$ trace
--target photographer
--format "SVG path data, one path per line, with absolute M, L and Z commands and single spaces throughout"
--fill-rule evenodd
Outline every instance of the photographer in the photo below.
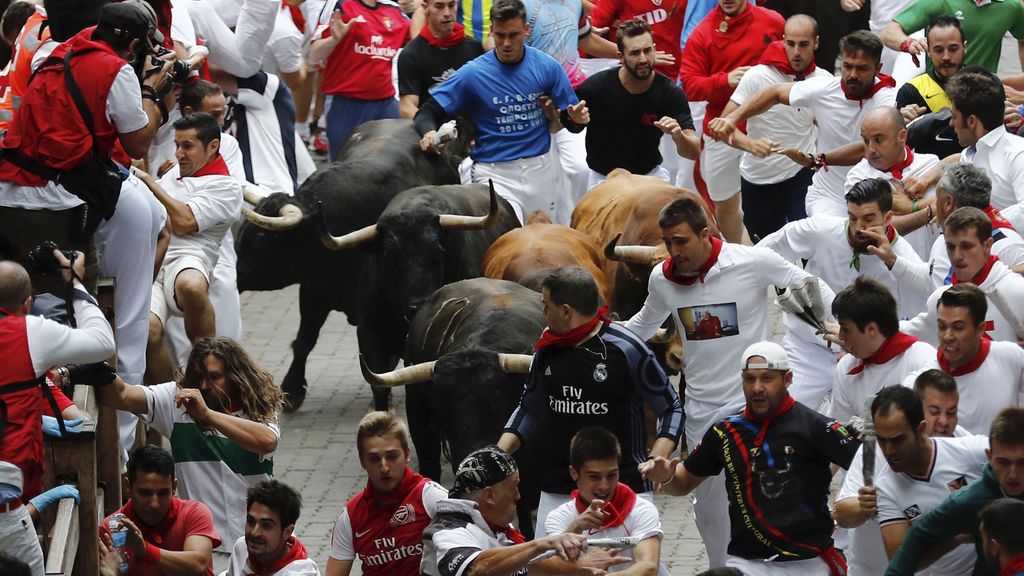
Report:
M 93 234 L 102 219 L 110 219 L 115 209 L 144 222 L 148 217 L 148 203 L 125 209 L 119 199 L 123 177 L 114 161 L 126 167 L 132 158 L 142 158 L 173 102 L 172 95 L 162 96 L 169 85 L 170 61 L 156 67 L 149 56 L 158 37 L 152 13 L 135 0 L 108 5 L 104 0 L 46 0 L 48 22 L 54 41 L 63 41 L 37 68 L 0 149 L 0 228 L 12 244 L 15 257 L 23 261 L 28 250 L 47 237 L 62 246 L 83 251 L 88 255 L 86 285 L 95 279 L 95 254 L 91 246 Z M 38 289 L 42 279 L 34 276 Z
M 0 261 L 0 359 L 0 399 L 6 410 L 6 421 L 0 420 L 0 460 L 18 466 L 22 477 L 22 484 L 0 480 L 0 552 L 12 553 L 27 561 L 37 576 L 43 575 L 43 558 L 27 509 L 21 504 L 41 492 L 43 450 L 41 409 L 44 403 L 45 372 L 52 367 L 72 363 L 97 363 L 111 356 L 115 350 L 114 339 L 109 325 L 93 299 L 78 280 L 84 273 L 84 254 L 75 252 L 72 264 L 60 250 L 53 250 L 49 264 L 60 272 L 64 282 L 72 286 L 71 299 L 78 328 L 74 328 L 37 316 L 28 315 L 32 302 L 32 285 L 27 271 L 19 264 L 12 261 Z M 37 265 L 44 265 L 45 256 L 36 251 Z

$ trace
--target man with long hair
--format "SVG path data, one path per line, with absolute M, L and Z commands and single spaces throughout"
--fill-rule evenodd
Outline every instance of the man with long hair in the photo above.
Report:
M 274 454 L 280 437 L 278 417 L 284 397 L 270 373 L 258 365 L 237 342 L 227 337 L 201 338 L 195 342 L 184 371 L 175 381 L 149 387 L 125 384 L 118 376 L 111 385 L 97 390 L 101 402 L 121 410 L 133 412 L 170 441 L 180 497 L 206 503 L 213 513 L 215 527 L 223 542 L 213 554 L 218 569 L 230 553 L 230 546 L 241 537 L 247 511 L 245 496 L 248 489 L 262 481 L 272 479 Z

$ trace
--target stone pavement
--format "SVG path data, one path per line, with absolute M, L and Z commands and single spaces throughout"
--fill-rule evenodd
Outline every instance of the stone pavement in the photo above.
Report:
M 355 330 L 340 313 L 332 313 L 321 332 L 321 337 L 307 364 L 307 380 L 311 386 L 302 410 L 282 418 L 282 439 L 275 458 L 275 476 L 302 492 L 304 507 L 297 532 L 312 556 L 324 568 L 328 556 L 332 529 L 343 504 L 365 485 L 365 477 L 360 467 L 354 441 L 357 422 L 371 407 L 371 395 L 358 367 Z M 292 359 L 290 344 L 298 328 L 298 289 L 294 286 L 281 291 L 242 294 L 242 311 L 245 333 L 244 343 L 247 350 L 281 381 Z M 658 496 L 656 500 L 661 512 L 665 536 L 662 548 L 662 560 L 675 576 L 691 576 L 707 568 L 705 549 L 692 519 L 690 499 Z M 399 390 L 394 395 L 394 410 L 404 415 L 404 393 Z M 451 474 L 447 469 L 441 483 L 450 487 Z

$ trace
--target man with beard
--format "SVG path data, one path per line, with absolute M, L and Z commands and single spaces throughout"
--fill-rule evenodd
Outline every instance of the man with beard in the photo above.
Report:
M 1016 304 L 1012 312 L 1020 318 L 1019 303 L 1024 301 L 1024 278 L 1010 270 L 999 258 L 991 253 L 993 242 L 991 221 L 985 213 L 977 208 L 965 207 L 956 210 L 945 219 L 944 237 L 952 271 L 951 284 L 972 283 L 986 292 L 997 292 L 1009 303 Z M 935 328 L 937 324 L 937 309 L 940 296 L 951 285 L 943 285 L 936 289 L 928 299 L 925 310 L 915 318 L 901 322 L 901 330 L 934 345 L 938 344 Z M 987 335 L 993 340 L 1016 342 L 1021 338 L 1014 330 L 1014 322 L 1006 318 L 1001 310 L 993 306 L 988 309 L 985 318 Z
M 848 191 L 858 182 L 866 178 L 881 178 L 891 181 L 899 192 L 894 197 L 896 213 L 900 215 L 895 225 L 920 258 L 927 258 L 934 242 L 940 233 L 928 225 L 932 219 L 935 197 L 934 187 L 927 189 L 921 196 L 911 199 L 903 191 L 903 182 L 919 177 L 939 165 L 939 158 L 930 154 L 916 154 L 906 143 L 907 135 L 906 122 L 898 109 L 886 107 L 872 110 L 864 116 L 860 128 L 861 138 L 865 147 L 865 157 L 849 170 L 844 187 Z
M 914 521 L 897 553 L 892 559 L 885 573 L 886 576 L 909 576 L 925 568 L 944 551 L 955 545 L 960 534 L 968 533 L 973 541 L 978 560 L 973 571 L 974 576 L 995 576 L 996 570 L 979 559 L 986 558 L 983 546 L 986 542 L 979 534 L 979 513 L 989 502 L 1003 497 L 1024 498 L 1024 408 L 1007 408 L 997 416 L 989 431 L 989 446 L 985 451 L 988 462 L 984 468 L 980 479 L 951 495 L 935 508 Z
M 727 115 L 711 120 L 708 125 L 710 136 L 724 141 L 732 136 L 743 121 L 763 113 L 780 103 L 811 109 L 818 131 L 814 155 L 791 149 L 778 151 L 802 166 L 817 170 L 805 198 L 806 213 L 811 217 L 820 214 L 845 215 L 845 204 L 842 193 L 848 168 L 863 158 L 864 148 L 857 131 L 865 114 L 875 108 L 893 106 L 895 101 L 894 80 L 879 72 L 882 44 L 876 36 L 867 31 L 856 31 L 844 37 L 840 43 L 842 70 L 840 78 L 830 77 L 816 78 L 794 83 L 776 84 L 763 89 Z
M 857 452 L 836 502 L 834 515 L 839 525 L 845 528 L 855 528 L 854 546 L 846 551 L 851 576 L 869 576 L 883 573 L 887 559 L 895 554 L 913 523 L 943 502 L 952 492 L 980 478 L 985 464 L 986 437 L 973 435 L 957 438 L 933 437 L 927 433 L 922 401 L 912 389 L 897 385 L 881 389 L 870 406 L 877 442 L 873 483 L 865 487 L 863 472 L 863 447 Z M 969 545 L 960 545 L 937 560 L 931 569 L 932 574 L 955 575 L 968 573 L 976 558 Z M 862 541 L 874 546 L 858 546 Z
M 111 385 L 97 389 L 98 400 L 109 406 L 134 413 L 170 441 L 181 497 L 206 503 L 213 513 L 215 526 L 223 542 L 214 552 L 215 568 L 225 569 L 232 545 L 242 535 L 246 514 L 244 495 L 250 487 L 273 477 L 273 459 L 280 437 L 278 416 L 284 396 L 270 373 L 261 367 L 233 340 L 218 337 L 200 339 L 195 342 L 184 371 L 179 380 L 148 387 L 125 384 L 118 376 Z
M 984 560 L 988 562 L 993 569 L 1000 569 L 999 576 L 1021 576 L 1024 572 L 1024 533 L 1021 529 L 1021 519 L 1024 515 L 1024 502 L 1011 498 L 1001 498 L 987 505 L 980 514 L 979 534 L 982 539 L 982 549 L 984 553 Z
M 749 3 L 745 0 L 718 0 L 718 4 L 693 31 L 687 40 L 680 68 L 680 78 L 688 99 L 708 102 L 704 120 L 703 133 L 708 134 L 708 121 L 721 115 L 735 89 L 746 72 L 759 62 L 761 55 L 771 43 L 782 38 L 784 20 L 777 12 Z M 707 187 L 707 195 L 714 201 L 716 215 L 725 238 L 730 242 L 739 243 L 743 235 L 743 225 L 740 205 L 740 152 L 723 141 L 705 140 L 699 163 L 701 175 Z
M 657 457 L 638 466 L 645 477 L 660 484 L 665 493 L 677 496 L 687 495 L 707 479 L 724 471 L 729 488 L 731 535 L 727 564 L 750 576 L 799 575 L 817 576 L 845 574 L 845 562 L 832 543 L 833 523 L 828 511 L 827 500 L 832 475 L 830 464 L 848 468 L 859 445 L 858 441 L 840 424 L 793 400 L 787 390 L 792 378 L 786 353 L 778 344 L 766 341 L 748 346 L 741 356 L 741 377 L 746 406 L 742 413 L 722 419 L 707 430 L 700 444 L 695 446 L 684 461 Z
M 115 513 L 125 515 L 121 521 L 128 529 L 126 542 L 128 573 L 134 576 L 157 576 L 168 574 L 187 576 L 213 576 L 212 550 L 221 543 L 209 508 L 202 502 L 176 498 L 175 462 L 169 453 L 157 446 L 143 445 L 132 454 L 127 463 L 126 486 L 127 503 Z M 110 537 L 109 517 L 100 525 L 100 533 L 105 537 Z
M 248 490 L 246 502 L 248 508 L 245 527 L 245 535 L 235 543 L 228 569 L 219 576 L 321 576 L 316 562 L 309 558 L 305 547 L 294 534 L 295 526 L 300 514 L 302 498 L 294 489 L 276 480 L 268 480 L 260 483 Z
M 878 178 L 870 178 L 859 182 L 846 193 L 847 218 L 825 215 L 792 222 L 762 240 L 757 246 L 770 249 L 789 261 L 806 260 L 805 269 L 819 278 L 831 287 L 840 288 L 850 285 L 861 275 L 878 280 L 897 298 L 899 316 L 907 317 L 924 311 L 924 300 L 911 290 L 903 288 L 881 260 L 868 252 L 875 241 L 864 232 L 873 230 L 892 239 L 891 249 L 909 261 L 918 261 L 917 255 L 909 244 L 897 234 L 892 225 L 892 192 L 888 181 Z M 781 343 L 792 360 L 793 379 L 790 394 L 799 402 L 816 409 L 831 389 L 836 362 L 835 353 L 813 329 L 788 314 L 783 320 L 788 329 Z
M 613 169 L 623 168 L 635 174 L 647 174 L 670 181 L 670 174 L 661 166 L 663 159 L 658 146 L 664 133 L 670 135 L 680 156 L 695 160 L 700 150 L 686 98 L 681 89 L 666 77 L 655 72 L 655 48 L 650 26 L 640 18 L 621 22 L 616 29 L 616 41 L 623 66 L 595 73 L 576 88 L 577 96 L 588 103 L 592 118 L 586 134 L 587 163 L 590 168 L 589 189 L 601 183 Z
M 787 223 L 806 217 L 804 197 L 813 175 L 812 170 L 792 162 L 785 155 L 774 153 L 781 148 L 793 149 L 804 155 L 813 152 L 817 131 L 811 109 L 778 105 L 748 121 L 747 133 L 735 132 L 729 144 L 744 151 L 740 164 L 742 202 L 744 222 L 752 239 L 764 238 Z M 821 77 L 832 77 L 829 73 L 815 66 L 814 53 L 818 46 L 818 23 L 807 15 L 796 15 L 786 21 L 782 41 L 772 43 L 762 55 L 759 63 L 744 74 L 722 113 L 726 115 L 768 86 Z
M 947 14 L 941 14 L 932 20 L 926 32 L 928 55 L 932 65 L 931 70 L 913 78 L 903 85 L 897 93 L 896 106 L 902 110 L 912 105 L 908 119 L 912 119 L 927 112 L 937 112 L 950 106 L 950 102 L 944 90 L 946 82 L 963 67 L 964 56 L 966 46 L 963 29 L 959 19 Z
M 967 283 L 950 287 L 939 296 L 937 311 L 937 332 L 939 344 L 937 357 L 927 369 L 941 369 L 955 379 L 958 391 L 958 423 L 971 434 L 984 434 L 1001 409 L 1011 406 L 1019 406 L 1019 394 L 1024 391 L 1024 350 L 1015 342 L 993 341 L 985 335 L 988 303 L 984 292 L 974 285 Z M 906 376 L 904 385 L 912 384 L 923 369 Z

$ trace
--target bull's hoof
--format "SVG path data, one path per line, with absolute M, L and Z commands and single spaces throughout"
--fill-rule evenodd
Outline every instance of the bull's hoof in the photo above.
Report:
M 294 390 L 283 390 L 285 396 L 283 406 L 283 413 L 292 413 L 298 411 L 305 399 L 306 395 L 306 388 L 301 387 Z

